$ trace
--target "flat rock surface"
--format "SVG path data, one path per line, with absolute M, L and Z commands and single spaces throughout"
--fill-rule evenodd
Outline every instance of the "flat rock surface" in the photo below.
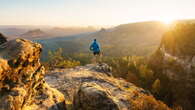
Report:
M 105 106 L 109 107 L 108 103 L 104 104 L 106 103 L 101 102 L 101 98 L 98 98 L 95 96 L 99 95 L 110 102 L 112 102 L 115 108 L 107 110 L 132 110 L 137 108 L 137 106 L 145 108 L 145 104 L 140 105 L 136 103 L 141 101 L 144 103 L 151 103 L 151 110 L 159 110 L 156 108 L 160 107 L 164 108 L 161 110 L 168 110 L 168 107 L 164 104 L 163 103 L 158 101 L 153 98 L 150 93 L 140 88 L 135 86 L 134 84 L 126 82 L 125 80 L 121 79 L 114 78 L 109 71 L 104 71 L 105 70 L 109 70 L 106 65 L 104 68 L 101 67 L 105 65 L 100 66 L 93 64 L 88 64 L 90 65 L 75 67 L 77 68 L 65 69 L 56 69 L 52 71 L 49 71 L 45 77 L 46 82 L 51 86 L 58 89 L 60 91 L 65 95 L 66 99 L 70 101 L 74 106 L 74 110 L 98 110 L 97 106 Z M 104 72 L 97 72 L 101 70 L 101 68 Z M 149 101 L 150 97 L 153 101 Z M 98 102 L 94 104 L 94 100 Z M 102 108 L 100 109 L 104 110 L 108 109 Z M 83 94 L 85 94 L 85 97 L 83 97 Z M 92 98 L 87 98 L 87 97 L 91 97 Z M 96 104 L 98 103 L 99 105 Z

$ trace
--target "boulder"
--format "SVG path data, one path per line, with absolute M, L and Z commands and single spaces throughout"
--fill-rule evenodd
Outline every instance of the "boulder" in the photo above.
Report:
M 108 64 L 104 63 L 102 63 L 92 66 L 91 70 L 92 70 L 102 73 L 109 75 L 107 76 L 112 76 L 112 72 L 111 74 L 112 69 Z
M 1 93 L 0 100 L 0 110 L 55 110 L 65 110 L 65 100 L 63 94 L 56 90 L 48 86 L 44 79 L 45 70 L 43 66 L 41 65 L 39 60 L 41 51 L 42 49 L 41 45 L 32 42 L 27 40 L 21 39 L 16 39 L 7 42 L 0 46 L 0 95 Z
M 79 89 L 77 94 L 75 94 L 73 105 L 74 108 L 72 109 L 77 110 L 120 110 L 118 105 L 117 104 L 114 99 L 106 89 L 104 89 L 100 86 L 95 83 L 84 83 Z

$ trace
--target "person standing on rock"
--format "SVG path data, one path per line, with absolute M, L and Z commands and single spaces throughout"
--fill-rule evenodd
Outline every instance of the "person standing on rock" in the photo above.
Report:
M 100 45 L 99 44 L 95 38 L 94 40 L 90 46 L 90 51 L 92 51 L 94 56 L 95 56 L 93 61 L 95 61 L 95 63 L 101 63 L 100 58 L 101 60 L 100 56 L 101 57 Z

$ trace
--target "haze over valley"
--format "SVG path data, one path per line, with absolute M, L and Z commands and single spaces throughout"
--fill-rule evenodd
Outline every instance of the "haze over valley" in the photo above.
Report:
M 195 106 L 195 13 L 194 0 L 0 0 L 0 100 L 0 110 L 194 110 Z

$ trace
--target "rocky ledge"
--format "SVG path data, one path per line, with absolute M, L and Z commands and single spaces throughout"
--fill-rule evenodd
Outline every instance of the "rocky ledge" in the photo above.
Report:
M 42 47 L 38 44 L 33 42 L 21 39 L 17 39 L 15 40 L 9 41 L 0 45 L 0 110 L 49 110 L 65 110 L 65 102 L 64 95 L 55 89 L 52 88 L 45 82 L 44 77 L 45 71 L 43 66 L 41 65 L 39 60 Z
M 52 71 L 49 71 L 45 78 L 48 83 L 53 87 L 57 88 L 59 90 L 64 93 L 68 105 L 70 110 L 169 110 L 169 109 L 166 105 L 161 102 L 156 100 L 149 92 L 141 88 L 137 87 L 133 84 L 125 81 L 126 80 L 114 78 L 110 72 L 110 68 L 105 64 L 100 65 L 90 64 L 89 65 L 83 66 L 78 67 L 70 69 L 56 69 Z

